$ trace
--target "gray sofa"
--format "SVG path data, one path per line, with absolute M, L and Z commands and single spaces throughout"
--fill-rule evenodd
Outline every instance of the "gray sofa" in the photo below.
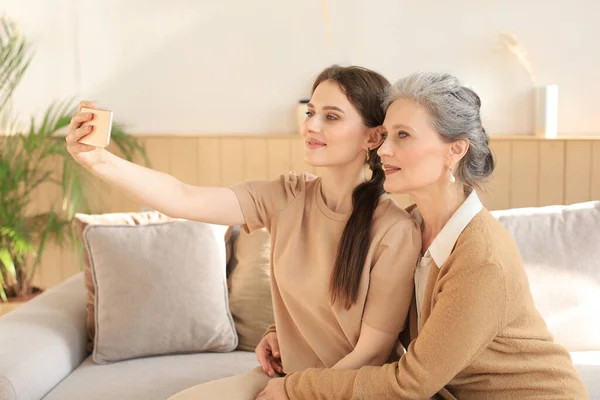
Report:
M 253 353 L 238 351 L 220 354 L 211 353 L 164 356 L 132 360 L 106 365 L 95 365 L 86 352 L 85 306 L 86 298 L 82 275 L 78 274 L 0 319 L 0 400 L 143 399 L 166 399 L 171 395 L 192 385 L 240 373 L 258 365 Z M 557 341 L 570 350 L 576 366 L 586 383 L 592 399 L 600 399 L 600 201 L 567 206 L 499 211 L 493 213 L 514 236 L 524 259 L 537 307 L 544 316 Z

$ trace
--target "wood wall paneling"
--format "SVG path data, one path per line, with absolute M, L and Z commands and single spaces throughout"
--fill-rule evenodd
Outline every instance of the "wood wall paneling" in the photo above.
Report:
M 595 199 L 600 201 L 600 139 L 588 140 L 542 140 L 530 137 L 504 137 L 490 141 L 496 162 L 496 168 L 488 189 L 481 194 L 485 205 L 491 209 L 567 204 Z M 220 186 L 231 185 L 248 179 L 273 179 L 292 170 L 299 174 L 304 171 L 317 175 L 320 170 L 304 163 L 304 147 L 302 138 L 297 135 L 260 135 L 212 136 L 199 135 L 195 136 L 141 136 L 153 169 L 171 174 L 183 181 L 191 184 Z M 78 255 L 69 248 L 62 249 L 50 244 L 43 258 L 42 265 L 35 281 L 44 287 L 52 287 L 80 270 Z M 88 193 L 98 212 L 138 211 L 141 205 L 113 187 L 93 178 L 93 189 Z M 58 187 L 42 186 L 31 208 L 32 212 L 46 209 L 52 201 L 57 201 L 60 192 Z M 405 195 L 392 195 L 402 207 L 411 204 L 410 198 Z M 142 159 L 135 159 L 136 163 L 143 164 Z M 113 146 L 108 149 L 120 154 Z

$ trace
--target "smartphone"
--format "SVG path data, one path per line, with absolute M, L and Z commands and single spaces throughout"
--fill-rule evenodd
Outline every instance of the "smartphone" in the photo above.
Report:
M 113 114 L 111 110 L 105 109 L 97 109 L 85 107 L 81 107 L 80 112 L 93 114 L 93 118 L 90 120 L 83 123 L 81 127 L 84 127 L 88 125 L 92 125 L 93 129 L 91 133 L 81 138 L 78 142 L 81 143 L 98 147 L 105 148 L 109 145 L 110 141 L 112 122 L 112 118 Z

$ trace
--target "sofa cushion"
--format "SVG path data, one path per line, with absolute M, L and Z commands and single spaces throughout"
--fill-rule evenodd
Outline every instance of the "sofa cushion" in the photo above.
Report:
M 258 366 L 255 355 L 251 352 L 236 351 L 228 353 L 207 353 L 184 355 L 176 355 L 130 360 L 108 365 L 96 365 L 90 357 L 86 360 L 62 382 L 42 399 L 46 400 L 77 400 L 81 399 L 92 400 L 120 399 L 135 400 L 163 400 L 185 389 L 201 383 L 243 373 Z
M 581 376 L 587 388 L 590 399 L 595 400 L 600 399 L 600 375 L 600 351 L 584 351 L 580 352 L 570 352 L 574 365 Z
M 72 372 L 87 356 L 85 348 L 87 336 L 85 330 L 85 305 L 86 292 L 83 286 L 82 274 L 77 274 L 59 285 L 46 291 L 0 319 L 0 400 L 21 400 L 40 399 L 55 386 Z
M 225 245 L 223 238 L 226 227 L 182 220 L 173 220 L 159 223 L 139 225 L 87 225 L 83 235 L 90 262 L 95 293 L 94 313 L 95 317 L 95 330 L 93 358 L 98 364 L 145 356 L 175 353 L 207 351 L 225 352 L 233 350 L 237 345 L 237 337 L 228 306 L 225 276 Z
M 270 285 L 270 235 L 266 229 L 262 229 L 249 234 L 242 230 L 233 244 L 233 255 L 230 265 L 229 283 L 230 291 L 230 298 L 229 302 L 239 338 L 239 344 L 238 349 L 253 351 L 260 341 L 268 326 L 274 323 L 274 319 Z
M 81 213 L 75 215 L 75 227 L 81 241 L 83 241 L 83 232 L 88 225 L 141 225 L 169 221 L 173 219 L 155 211 L 150 210 L 138 213 L 133 212 L 125 213 L 119 213 L 97 214 L 90 215 Z M 90 354 L 93 350 L 93 343 L 95 335 L 95 290 L 93 282 L 88 252 L 83 250 L 84 274 L 84 281 L 87 291 L 86 310 L 87 314 L 86 321 L 87 332 L 89 340 L 87 349 Z
M 571 351 L 600 350 L 600 314 L 597 309 L 600 302 L 600 201 L 595 201 L 567 206 L 555 206 L 506 210 L 492 212 L 514 237 L 524 262 L 536 306 L 546 321 L 549 329 L 554 335 L 556 341 Z

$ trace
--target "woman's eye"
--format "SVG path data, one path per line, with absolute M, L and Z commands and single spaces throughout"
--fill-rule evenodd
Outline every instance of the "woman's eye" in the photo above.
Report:
M 383 140 L 386 140 L 388 136 L 388 133 L 382 133 L 382 136 Z
M 311 111 L 306 111 L 305 113 L 307 117 L 309 117 L 313 115 Z
M 403 138 L 407 137 L 410 135 L 407 132 L 401 131 L 399 132 L 398 133 L 398 137 Z
M 328 116 L 327 114 L 327 119 L 330 120 L 336 120 L 338 119 L 337 116 L 329 114 Z

